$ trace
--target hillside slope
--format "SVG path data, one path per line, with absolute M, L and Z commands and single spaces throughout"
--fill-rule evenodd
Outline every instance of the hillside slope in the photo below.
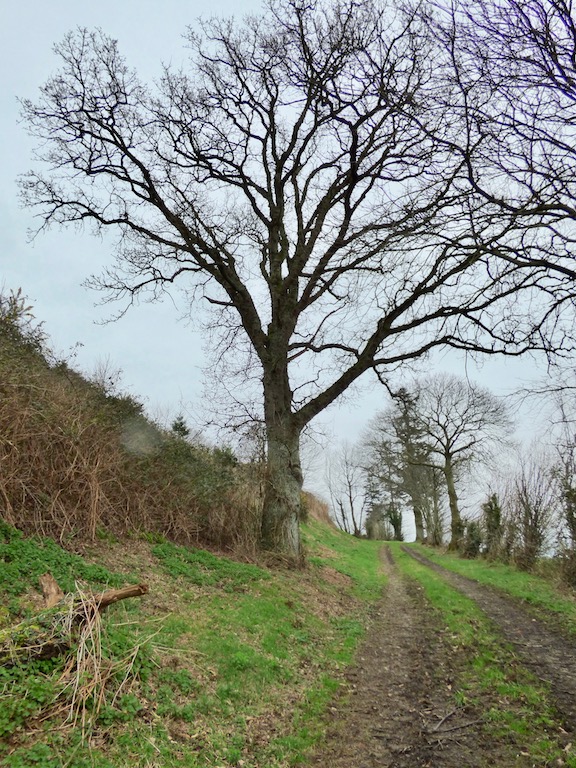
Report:
M 13 528 L 2 525 L 0 535 L 0 648 L 15 624 L 27 616 L 37 616 L 41 603 L 39 577 L 48 570 L 65 590 L 86 596 L 131 583 L 147 583 L 148 595 L 110 606 L 99 625 L 76 632 L 68 650 L 50 658 L 0 666 L 0 764 L 9 768 L 287 768 L 289 765 L 341 765 L 343 768 L 360 768 L 373 763 L 408 768 L 576 766 L 576 724 L 572 721 L 572 674 L 559 675 L 562 653 L 548 659 L 539 656 L 546 649 L 538 637 L 551 638 L 572 665 L 576 649 L 569 633 L 576 616 L 573 596 L 562 596 L 544 581 L 538 587 L 556 594 L 553 608 L 565 617 L 559 624 L 547 611 L 415 561 L 402 547 L 387 544 L 389 556 L 382 560 L 379 543 L 355 539 L 315 521 L 304 527 L 309 566 L 302 571 L 240 562 L 154 536 L 108 539 L 86 548 L 82 556 L 65 551 L 52 541 L 25 538 Z M 35 620 L 24 625 L 43 641 L 63 628 Z M 528 595 L 536 592 L 535 576 L 513 573 L 515 591 L 523 578 Z M 510 629 L 506 617 L 513 610 L 523 620 Z M 478 573 L 497 569 L 477 563 Z M 534 624 L 527 609 L 540 612 Z
M 105 532 L 120 536 L 136 532 L 155 532 L 185 542 L 253 551 L 260 525 L 262 466 L 257 463 L 240 463 L 229 449 L 209 447 L 186 437 L 186 426 L 180 423 L 178 431 L 162 428 L 145 417 L 142 405 L 130 396 L 117 392 L 104 377 L 89 380 L 64 363 L 53 358 L 41 329 L 35 323 L 20 293 L 7 296 L 0 296 L 0 518 L 30 534 L 48 535 L 62 542 L 93 540 Z

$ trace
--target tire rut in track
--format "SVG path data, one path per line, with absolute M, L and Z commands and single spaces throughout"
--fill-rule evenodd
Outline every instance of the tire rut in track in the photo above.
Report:
M 420 588 L 399 574 L 389 549 L 385 547 L 382 560 L 387 579 L 384 596 L 373 611 L 369 632 L 359 648 L 354 666 L 347 672 L 344 690 L 331 709 L 332 718 L 323 745 L 311 759 L 310 765 L 337 768 L 457 768 L 509 764 L 494 754 L 496 747 L 485 743 L 477 725 L 478 713 L 455 708 L 451 685 L 456 674 L 454 657 L 449 652 L 431 610 L 427 607 Z
M 403 547 L 403 551 L 438 573 L 452 586 L 473 600 L 495 624 L 504 638 L 513 645 L 520 660 L 534 675 L 550 685 L 552 700 L 563 720 L 563 728 L 573 736 L 576 732 L 576 641 L 550 628 L 543 622 L 531 616 L 521 604 L 513 598 L 504 596 L 492 588 L 448 570 L 407 547 Z

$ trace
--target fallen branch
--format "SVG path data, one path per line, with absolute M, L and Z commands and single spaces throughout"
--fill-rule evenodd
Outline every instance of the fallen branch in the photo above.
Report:
M 94 598 L 98 608 L 100 611 L 108 606 L 121 600 L 133 597 L 138 597 L 148 593 L 149 589 L 147 584 L 139 584 L 137 585 L 132 585 L 119 589 L 113 590 L 109 590 L 101 594 L 100 597 Z
M 468 722 L 460 725 L 456 725 L 448 728 L 445 728 L 437 732 L 439 737 L 444 734 L 459 730 L 465 729 L 479 724 L 483 722 L 483 718 L 479 718 L 479 719 Z
M 80 593 L 64 595 L 54 578 L 49 574 L 45 574 L 41 579 L 46 608 L 33 617 L 0 631 L 0 664 L 10 664 L 26 662 L 31 660 L 52 658 L 70 650 L 79 629 L 88 622 L 90 617 L 102 611 L 110 605 L 124 599 L 141 596 L 148 592 L 148 586 L 144 584 L 132 585 L 119 589 L 108 590 L 98 595 L 87 596 Z
M 432 730 L 432 732 L 434 732 L 438 730 L 444 723 L 458 711 L 457 709 L 454 709 L 444 716 L 439 722 Z

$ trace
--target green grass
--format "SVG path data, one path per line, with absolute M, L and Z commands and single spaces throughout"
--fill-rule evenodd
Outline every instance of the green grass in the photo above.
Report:
M 539 576 L 521 571 L 510 565 L 478 559 L 467 560 L 451 554 L 438 552 L 430 548 L 416 545 L 409 545 L 419 552 L 447 569 L 490 586 L 523 601 L 535 616 L 539 616 L 549 622 L 552 617 L 569 632 L 576 635 L 576 597 L 566 592 L 562 594 L 550 581 Z
M 265 580 L 270 577 L 264 569 L 248 564 L 241 563 L 222 557 L 218 557 L 207 551 L 179 546 L 167 541 L 163 541 L 152 548 L 152 553 L 159 561 L 168 574 L 175 578 L 183 575 L 189 583 L 201 586 L 217 586 L 228 591 L 234 591 L 245 586 L 253 581 Z
M 334 528 L 328 528 L 320 523 L 313 521 L 303 528 L 303 542 L 310 552 L 309 561 L 311 565 L 329 566 L 340 573 L 350 578 L 353 584 L 354 593 L 362 600 L 373 601 L 379 597 L 382 591 L 385 581 L 383 573 L 379 566 L 379 554 L 382 547 L 382 542 L 357 539 Z
M 504 642 L 491 622 L 473 601 L 448 585 L 441 576 L 413 559 L 393 545 L 395 557 L 402 571 L 420 584 L 429 602 L 437 612 L 445 641 L 451 646 L 454 657 L 460 660 L 461 668 L 455 692 L 456 705 L 472 705 L 476 710 L 485 713 L 483 727 L 487 740 L 493 739 L 512 746 L 511 754 L 529 756 L 530 765 L 563 765 L 576 768 L 576 755 L 564 753 L 559 737 L 559 729 L 546 686 L 518 663 L 512 648 Z M 512 761 L 510 765 L 524 765 L 518 757 L 518 763 Z
M 50 541 L 28 539 L 6 526 L 0 527 L 0 604 L 7 606 L 0 614 L 0 627 L 32 613 L 38 576 L 49 570 L 67 591 L 80 581 L 93 591 L 151 578 L 150 597 L 124 601 L 110 608 L 102 621 L 102 646 L 106 665 L 115 665 L 97 717 L 93 698 L 86 701 L 86 728 L 66 721 L 71 692 L 63 675 L 70 657 L 0 668 L 0 765 L 7 768 L 204 768 L 241 765 L 245 768 L 283 768 L 304 764 L 308 752 L 323 735 L 325 711 L 339 684 L 339 673 L 351 660 L 364 630 L 368 609 L 381 595 L 384 581 L 379 558 L 381 543 L 358 540 L 313 521 L 302 530 L 310 564 L 303 571 L 264 568 L 156 539 L 131 550 L 131 543 L 105 542 L 107 567 L 67 552 Z M 463 665 L 454 693 L 456 704 L 470 704 L 486 712 L 485 737 L 506 741 L 514 754 L 527 753 L 533 765 L 555 764 L 561 758 L 565 767 L 576 768 L 576 758 L 562 751 L 546 688 L 524 670 L 474 603 L 392 545 L 401 568 L 422 586 L 441 623 L 443 636 Z M 489 573 L 495 586 L 526 595 L 528 580 L 543 589 L 550 586 L 509 569 L 433 556 L 472 577 Z M 547 607 L 565 599 L 533 588 Z M 127 562 L 124 573 L 109 564 Z
M 49 570 L 65 590 L 72 590 L 77 580 L 98 593 L 105 585 L 117 586 L 151 577 L 150 598 L 123 601 L 107 610 L 102 621 L 102 646 L 105 669 L 116 664 L 96 717 L 94 697 L 86 699 L 86 728 L 66 722 L 71 693 L 64 674 L 69 657 L 0 669 L 0 764 L 6 768 L 129 768 L 204 768 L 242 764 L 246 768 L 279 768 L 301 764 L 324 730 L 323 714 L 338 684 L 339 670 L 350 661 L 364 629 L 368 607 L 380 596 L 382 585 L 377 545 L 361 542 L 313 522 L 304 532 L 311 563 L 304 571 L 268 569 L 163 541 L 139 542 L 136 553 L 130 557 L 130 543 L 105 542 L 108 564 L 128 560 L 136 575 L 93 564 L 62 549 L 52 542 L 26 538 L 4 525 L 0 542 L 0 602 L 12 606 L 4 618 L 5 625 L 34 610 L 33 590 L 38 590 L 38 576 Z
M 31 584 L 36 582 L 39 576 L 48 571 L 54 575 L 65 592 L 74 590 L 75 581 L 85 581 L 103 586 L 118 587 L 123 582 L 122 578 L 99 565 L 88 563 L 82 558 L 63 549 L 50 539 L 32 538 L 25 538 L 21 532 L 9 526 L 0 520 L 0 593 L 9 601 L 24 594 Z M 18 604 L 11 602 L 13 608 Z

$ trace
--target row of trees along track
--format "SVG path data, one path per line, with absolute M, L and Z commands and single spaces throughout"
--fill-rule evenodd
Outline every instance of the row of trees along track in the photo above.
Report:
M 356 460 L 356 471 L 362 477 L 368 528 L 382 519 L 391 523 L 397 540 L 401 539 L 403 508 L 409 506 L 414 516 L 416 541 L 439 545 L 442 541 L 441 500 L 447 495 L 450 512 L 450 546 L 457 547 L 464 536 L 464 523 L 459 506 L 456 483 L 473 463 L 489 457 L 491 451 L 505 443 L 511 424 L 506 405 L 487 390 L 458 377 L 438 374 L 419 379 L 413 386 L 400 388 L 394 395 L 392 404 L 373 418 L 360 444 L 361 464 Z
M 476 3 L 386 5 L 376 0 L 307 3 L 270 0 L 263 14 L 240 22 L 212 19 L 186 34 L 191 60 L 189 72 L 167 68 L 154 88 L 142 84 L 120 55 L 116 42 L 100 31 L 76 30 L 55 48 L 62 68 L 46 82 L 37 101 L 23 101 L 24 116 L 48 171 L 30 173 L 21 180 L 25 203 L 37 207 L 43 226 L 91 224 L 98 230 L 112 228 L 120 235 L 115 264 L 92 283 L 127 304 L 146 291 L 154 297 L 178 285 L 191 304 L 202 298 L 215 314 L 208 319 L 220 339 L 214 354 L 244 379 L 261 381 L 261 410 L 267 437 L 268 478 L 262 526 L 262 545 L 295 557 L 300 553 L 298 519 L 302 478 L 298 441 L 305 426 L 367 372 L 374 370 L 384 384 L 393 368 L 441 346 L 479 353 L 516 355 L 528 350 L 557 353 L 574 347 L 567 312 L 573 299 L 574 143 L 576 33 L 571 6 L 561 0 L 482 0 Z

